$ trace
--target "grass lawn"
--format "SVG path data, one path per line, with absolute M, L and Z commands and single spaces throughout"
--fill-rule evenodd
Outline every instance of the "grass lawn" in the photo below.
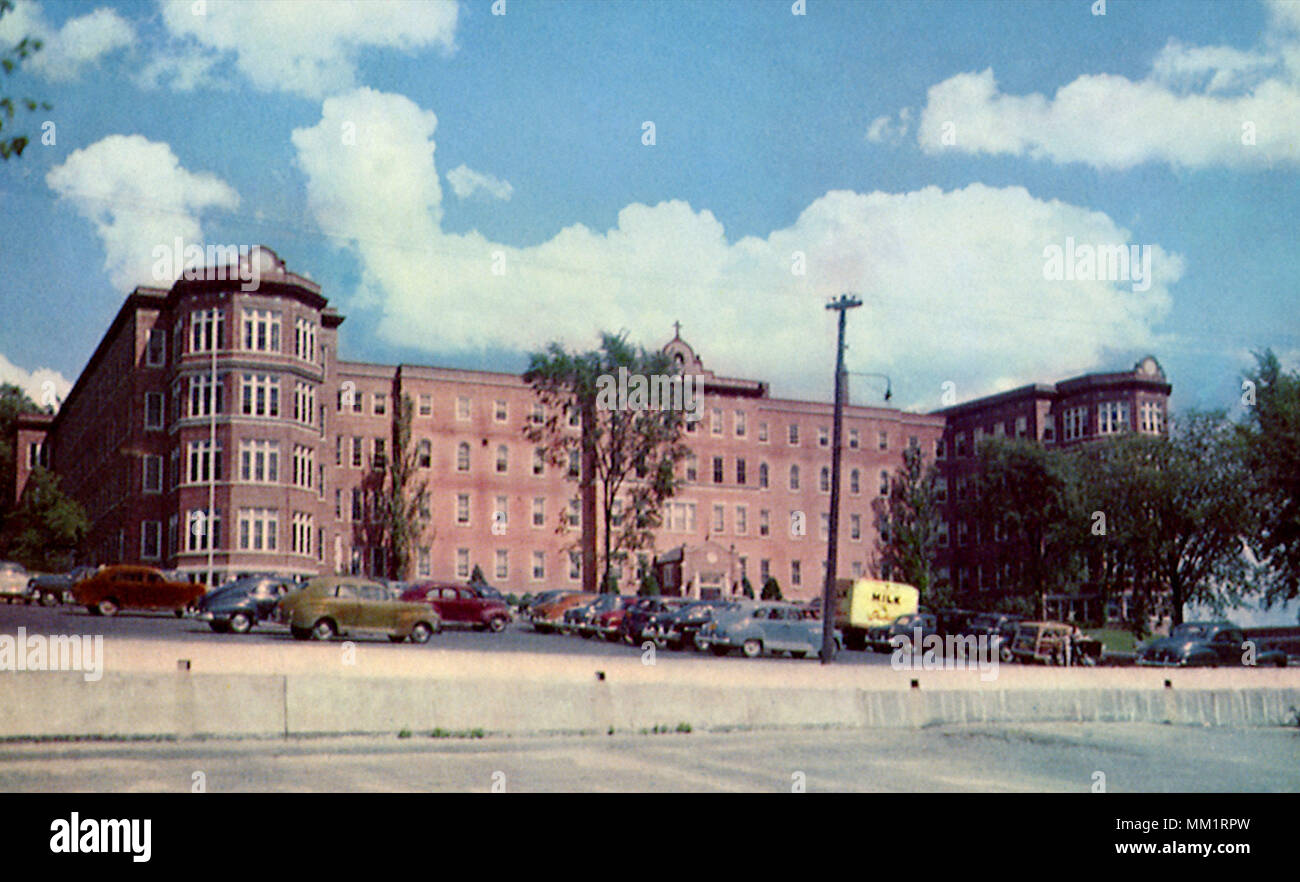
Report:
M 1136 651 L 1136 641 L 1134 635 L 1129 631 L 1121 629 L 1105 628 L 1091 630 L 1086 632 L 1090 636 L 1101 640 L 1104 650 L 1110 652 L 1121 652 L 1130 653 Z

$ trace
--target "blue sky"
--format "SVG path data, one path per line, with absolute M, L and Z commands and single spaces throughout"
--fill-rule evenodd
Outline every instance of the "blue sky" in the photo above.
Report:
M 1109 1 L 1102 17 L 1086 2 L 905 3 L 808 1 L 799 17 L 788 2 L 507 2 L 503 17 L 487 1 L 394 7 L 389 4 L 24 2 L 0 24 L 2 43 L 21 30 L 45 35 L 48 49 L 4 88 L 50 100 L 55 110 L 22 120 L 31 136 L 49 119 L 57 138 L 0 166 L 0 376 L 39 389 L 41 379 L 74 380 L 131 286 L 150 283 L 151 249 L 179 234 L 204 244 L 269 244 L 293 269 L 309 273 L 344 314 L 343 356 L 515 370 L 547 339 L 589 346 L 600 328 L 625 329 L 647 346 L 664 342 L 675 318 L 715 371 L 770 380 L 778 394 L 830 398 L 833 324 L 822 303 L 846 289 L 867 301 L 850 319 L 850 369 L 890 373 L 898 404 L 928 411 L 951 380 L 962 399 L 1015 385 L 1128 366 L 1152 351 L 1173 380 L 1176 408 L 1235 406 L 1249 350 L 1271 346 L 1293 365 L 1300 351 L 1297 299 L 1300 138 L 1300 12 L 1293 3 Z M 1125 280 L 1045 280 L 1043 249 L 1067 239 L 1152 248 L 1155 282 L 1142 292 Z M 878 402 L 878 389 L 860 388 L 855 401 Z

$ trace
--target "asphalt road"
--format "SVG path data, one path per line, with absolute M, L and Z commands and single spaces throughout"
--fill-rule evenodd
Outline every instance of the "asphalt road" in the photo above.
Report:
M 1300 731 L 1290 728 L 1240 730 L 1115 723 L 1091 725 L 1057 723 L 1032 725 L 941 727 L 911 731 L 817 729 L 543 737 L 429 738 L 332 738 L 311 740 L 0 744 L 0 792 L 190 792 L 198 779 L 207 792 L 491 792 L 608 792 L 793 792 L 799 784 L 808 792 L 1090 792 L 1101 771 L 1107 792 L 1290 792 L 1300 791 Z
M 247 635 L 216 634 L 202 621 L 189 618 L 179 619 L 169 613 L 124 611 L 110 618 L 90 615 L 84 608 L 64 606 L 47 608 L 36 605 L 0 604 L 0 633 L 14 634 L 19 626 L 25 627 L 28 633 L 96 635 L 142 639 L 178 640 L 206 645 L 214 643 L 237 644 L 294 643 L 286 627 L 270 623 L 261 623 Z M 449 627 L 430 641 L 431 647 L 490 653 L 524 652 L 599 657 L 630 658 L 640 653 L 639 648 L 592 638 L 535 632 L 530 625 L 517 621 L 500 634 Z M 846 651 L 838 655 L 840 663 L 888 666 L 890 655 L 885 653 Z M 381 636 L 359 640 L 387 645 L 388 641 Z M 744 664 L 746 660 L 736 656 L 731 661 Z M 673 656 L 686 657 L 687 653 L 673 652 Z M 710 654 L 702 654 L 701 658 L 715 658 Z M 815 659 L 800 664 L 817 664 Z

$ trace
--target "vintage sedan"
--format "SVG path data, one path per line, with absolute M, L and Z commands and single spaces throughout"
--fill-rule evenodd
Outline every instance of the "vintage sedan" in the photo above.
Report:
M 1092 666 L 1100 663 L 1103 648 L 1101 641 L 1086 635 L 1075 624 L 1053 621 L 1021 621 L 1017 626 L 1010 650 L 1015 661 L 1026 663 L 1037 663 L 1053 665 L 1077 665 Z
M 122 609 L 157 610 L 170 610 L 180 617 L 205 594 L 206 587 L 201 583 L 167 579 L 162 572 L 154 568 L 134 565 L 110 565 L 102 567 L 91 576 L 77 583 L 72 590 L 74 604 L 85 606 L 92 615 L 112 616 Z
M 16 601 L 24 603 L 28 602 L 27 587 L 31 574 L 19 563 L 8 561 L 0 561 L 0 594 L 9 604 Z
M 98 568 L 91 566 L 78 566 L 67 572 L 54 574 L 37 574 L 28 579 L 27 592 L 29 602 L 36 602 L 48 607 L 72 601 L 72 588 L 79 582 L 93 575 Z
M 894 639 L 900 637 L 905 637 L 910 641 L 915 641 L 916 630 L 919 629 L 922 639 L 932 634 L 940 634 L 938 618 L 935 614 L 926 612 L 916 612 L 899 615 L 891 625 L 874 627 L 868 630 L 867 643 L 874 652 L 889 653 L 894 652 Z
M 403 601 L 386 585 L 365 578 L 326 576 L 311 579 L 303 588 L 282 597 L 276 607 L 276 620 L 288 626 L 294 639 L 328 640 L 336 636 L 363 633 L 385 634 L 392 642 L 401 642 L 409 638 L 412 643 L 425 643 L 443 627 L 438 613 L 428 603 Z
M 713 599 L 694 602 L 655 618 L 652 625 L 657 631 L 656 641 L 660 646 L 675 650 L 708 648 L 708 642 L 700 637 L 701 629 L 722 612 L 738 609 L 745 604 L 752 606 L 756 603 L 750 600 L 729 600 Z M 795 605 L 801 617 L 809 618 L 807 606 Z
M 475 590 L 475 586 L 468 586 L 452 583 L 425 582 L 410 587 L 400 595 L 400 600 L 426 603 L 434 608 L 445 625 L 463 625 L 479 630 L 489 630 L 495 633 L 503 632 L 514 616 L 508 604 L 502 600 Z
M 738 648 L 749 659 L 768 653 L 788 652 L 797 657 L 807 657 L 820 651 L 822 644 L 822 621 L 804 616 L 804 611 L 797 604 L 763 602 L 759 603 L 740 603 L 721 611 L 700 630 L 699 638 L 715 655 L 725 655 Z M 843 637 L 838 628 L 834 633 L 836 651 L 843 649 Z
M 240 635 L 249 632 L 257 623 L 272 618 L 278 600 L 295 589 L 296 584 L 289 579 L 265 575 L 250 575 L 223 584 L 200 599 L 197 606 L 199 619 L 207 621 L 212 630 L 219 633 L 232 632 Z
M 576 606 L 587 603 L 596 599 L 597 595 L 593 593 L 573 592 L 567 592 L 548 602 L 531 605 L 529 612 L 530 620 L 535 630 L 541 633 L 549 633 L 555 631 L 561 624 L 566 611 Z
M 1242 630 L 1230 622 L 1190 622 L 1176 626 L 1167 637 L 1157 639 L 1140 648 L 1137 657 L 1137 664 L 1145 666 L 1178 667 L 1197 667 L 1239 666 L 1246 663 L 1247 653 L 1246 638 Z M 1254 662 L 1256 666 L 1269 666 L 1286 667 L 1288 659 L 1284 652 L 1256 647 Z

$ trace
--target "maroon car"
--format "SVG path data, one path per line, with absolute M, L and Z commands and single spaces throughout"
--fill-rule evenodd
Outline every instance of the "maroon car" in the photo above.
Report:
M 481 594 L 464 585 L 452 583 L 426 582 L 417 584 L 402 593 L 401 600 L 427 603 L 435 608 L 445 625 L 467 625 L 479 630 L 503 631 L 513 618 L 511 608 L 502 600 Z

